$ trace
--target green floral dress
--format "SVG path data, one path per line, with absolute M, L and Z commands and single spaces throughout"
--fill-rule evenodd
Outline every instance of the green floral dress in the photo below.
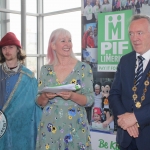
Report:
M 54 99 L 50 100 L 48 104 L 43 108 L 43 113 L 41 121 L 38 130 L 37 142 L 36 147 L 37 150 L 91 150 L 91 144 L 90 137 L 89 126 L 86 113 L 85 108 L 70 100 L 65 100 L 60 97 L 55 97 Z M 89 65 L 83 62 L 78 61 L 75 67 L 62 84 L 69 84 L 71 83 L 75 84 L 79 84 L 81 85 L 81 89 L 75 92 L 82 94 L 84 94 L 87 98 L 87 102 L 86 106 L 90 106 L 92 105 L 94 101 L 93 82 L 93 76 L 92 71 Z M 44 65 L 41 69 L 41 73 L 39 81 L 39 89 L 40 91 L 43 87 L 48 86 L 60 85 L 60 84 L 57 78 L 52 65 Z

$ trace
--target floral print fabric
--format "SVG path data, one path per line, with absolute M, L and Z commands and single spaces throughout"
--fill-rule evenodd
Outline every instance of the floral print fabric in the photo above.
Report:
M 54 99 L 50 100 L 48 104 L 43 108 L 43 114 L 38 130 L 38 134 L 36 148 L 38 150 L 91 150 L 91 144 L 90 137 L 89 126 L 86 113 L 85 108 L 70 100 L 65 100 L 60 97 L 55 97 Z M 72 72 L 71 72 L 62 84 L 79 84 L 81 85 L 81 89 L 75 92 L 85 95 L 87 99 L 87 103 L 86 106 L 90 106 L 92 105 L 94 101 L 93 82 L 93 76 L 92 71 L 89 65 L 85 63 L 78 61 Z M 60 83 L 57 78 L 52 65 L 44 65 L 41 69 L 41 75 L 39 81 L 39 90 L 46 86 L 51 86 L 60 85 Z

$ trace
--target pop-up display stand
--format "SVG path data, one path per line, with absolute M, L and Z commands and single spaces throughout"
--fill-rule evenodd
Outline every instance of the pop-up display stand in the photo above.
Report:
M 107 132 L 103 132 L 93 131 L 92 130 L 90 131 L 91 137 L 92 150 L 119 150 L 119 149 L 116 143 L 116 136 L 115 134 L 110 132 L 111 133 Z

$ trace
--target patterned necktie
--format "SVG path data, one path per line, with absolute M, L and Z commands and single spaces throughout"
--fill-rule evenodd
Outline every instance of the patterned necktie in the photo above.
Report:
M 135 85 L 138 86 L 138 85 L 143 73 L 143 62 L 144 58 L 142 56 L 138 56 L 138 66 L 137 71 L 135 75 Z

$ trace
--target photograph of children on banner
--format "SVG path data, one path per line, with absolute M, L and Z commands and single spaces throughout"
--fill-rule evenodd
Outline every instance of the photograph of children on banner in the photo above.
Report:
M 96 0 L 94 5 L 93 8 L 93 12 L 96 23 L 98 20 L 98 14 L 102 12 L 101 10 L 100 1 L 98 0 Z
M 150 4 L 150 0 L 113 0 L 112 3 L 112 11 L 128 10 L 131 10 L 129 9 L 133 10 L 133 14 L 140 14 L 140 13 L 148 15 L 146 14 L 150 14 L 150 6 L 149 8 Z
M 82 20 L 83 24 L 94 22 L 97 22 L 98 20 L 98 15 L 99 13 L 115 11 L 128 10 L 133 10 L 133 14 L 141 14 L 139 13 L 146 14 L 150 14 L 150 0 L 82 0 Z
M 97 33 L 98 32 L 97 29 L 97 24 L 95 23 L 91 23 L 89 24 L 85 24 L 84 27 L 82 37 L 82 61 L 87 62 L 89 65 L 90 63 L 91 68 L 94 69 L 92 68 L 97 68 L 97 44 L 98 40 Z
M 82 0 L 82 5 L 84 6 L 81 7 L 82 11 L 81 9 L 82 15 L 82 21 L 85 23 L 95 22 L 95 18 L 93 12 L 94 1 L 93 3 L 92 0 Z
M 101 12 L 111 12 L 112 10 L 112 0 L 100 0 L 101 10 Z
M 91 48 L 97 48 L 98 44 L 98 42 L 97 44 L 98 40 L 97 33 L 98 35 L 97 24 L 95 23 L 88 23 L 90 24 L 86 24 L 83 26 L 82 37 L 82 49 Z
M 104 79 L 99 79 L 101 82 L 98 81 L 94 83 L 94 89 L 95 95 L 94 100 L 95 98 L 91 113 L 91 129 L 103 130 L 108 131 L 114 131 L 114 119 L 110 108 L 109 107 L 109 102 L 108 98 L 110 89 L 111 88 L 112 80 L 114 79 L 106 78 L 102 78 Z
M 104 12 L 111 12 L 112 10 L 112 0 L 82 0 L 82 8 L 81 6 L 82 12 L 81 10 L 82 14 L 82 20 L 84 23 L 97 22 L 98 18 L 98 14 Z

